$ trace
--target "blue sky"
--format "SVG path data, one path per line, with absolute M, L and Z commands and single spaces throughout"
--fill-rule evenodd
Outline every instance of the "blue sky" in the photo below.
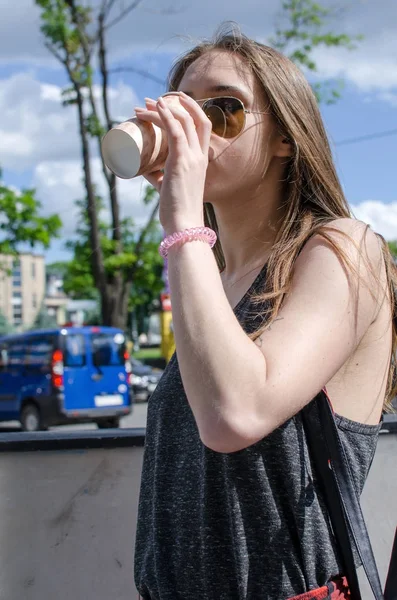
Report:
M 345 140 L 397 129 L 397 38 L 393 31 L 393 22 L 397 23 L 397 4 L 379 0 L 376 4 L 362 0 L 353 0 L 346 3 L 346 9 L 331 26 L 339 32 L 364 33 L 365 40 L 355 52 L 320 50 L 316 56 L 320 77 L 343 77 L 345 81 L 342 97 L 336 104 L 320 108 L 333 146 L 336 164 L 347 197 L 356 215 L 389 239 L 397 239 L 397 191 L 395 182 L 397 135 L 381 137 L 352 144 L 337 145 Z M 64 222 L 63 239 L 73 236 L 76 220 L 73 201 L 82 196 L 80 157 L 74 109 L 61 107 L 60 92 L 66 81 L 63 72 L 51 58 L 43 45 L 39 30 L 38 12 L 32 0 L 18 0 L 18 4 L 0 0 L 0 12 L 3 18 L 0 27 L 0 161 L 5 183 L 16 187 L 35 186 L 45 213 L 58 212 Z M 263 41 L 272 31 L 281 4 L 280 0 L 268 0 L 265 7 L 263 1 L 245 0 L 243 12 L 240 1 L 232 0 L 228 3 L 228 14 L 208 0 L 202 0 L 200 6 L 183 4 L 187 8 L 175 15 L 162 15 L 158 10 L 165 4 L 159 0 L 147 0 L 129 21 L 121 24 L 109 39 L 114 65 L 126 64 L 145 69 L 164 80 L 173 58 L 192 44 L 175 37 L 176 32 L 194 36 L 210 35 L 218 23 L 225 19 L 236 19 L 247 34 Z M 130 73 L 114 75 L 111 85 L 113 114 L 116 119 L 130 117 L 136 104 L 141 104 L 144 96 L 157 97 L 163 90 L 161 86 L 139 76 Z M 138 179 L 120 184 L 122 211 L 143 224 L 147 211 L 140 201 L 144 181 Z M 57 240 L 46 254 L 48 262 L 67 258 L 63 240 Z M 94 159 L 94 172 L 101 187 L 99 160 Z M 258 26 L 259 16 L 266 25 Z

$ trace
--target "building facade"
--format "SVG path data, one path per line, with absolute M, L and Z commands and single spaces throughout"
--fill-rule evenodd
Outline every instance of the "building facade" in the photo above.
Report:
M 17 329 L 22 329 L 32 325 L 40 309 L 44 299 L 46 287 L 45 266 L 44 256 L 23 253 L 17 256 L 12 256 L 0 255 L 0 310 L 6 318 L 8 322 Z

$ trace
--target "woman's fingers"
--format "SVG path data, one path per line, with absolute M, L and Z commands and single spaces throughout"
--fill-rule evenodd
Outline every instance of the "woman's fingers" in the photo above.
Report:
M 143 100 L 145 100 L 146 108 L 149 110 L 156 111 L 157 113 L 157 102 L 154 100 L 150 98 L 147 97 Z
M 169 143 L 175 147 L 181 150 L 186 141 L 190 148 L 197 151 L 200 147 L 200 145 L 196 130 L 195 124 L 192 117 L 188 111 L 183 108 L 178 104 L 167 102 L 165 98 L 160 97 L 157 103 L 159 112 L 169 136 Z
M 188 111 L 192 118 L 194 123 L 199 141 L 204 154 L 207 155 L 208 153 L 210 138 L 212 130 L 212 126 L 211 122 L 197 102 L 187 95 L 180 91 L 180 104 Z
M 134 110 L 137 118 L 143 121 L 152 123 L 160 128 L 164 129 L 164 125 L 162 120 L 160 116 L 156 110 L 148 109 L 140 107 L 136 107 Z
M 188 146 L 194 151 L 200 150 L 207 157 L 212 128 L 211 123 L 197 103 L 187 95 L 180 93 L 175 101 L 167 100 L 167 96 L 159 98 L 157 102 L 149 98 L 145 98 L 146 108 L 137 107 L 135 111 L 138 118 L 144 121 L 152 123 L 167 131 L 170 145 L 182 152 L 183 146 L 187 142 Z

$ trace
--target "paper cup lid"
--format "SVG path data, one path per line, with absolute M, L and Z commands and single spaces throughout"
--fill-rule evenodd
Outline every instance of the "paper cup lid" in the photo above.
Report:
M 116 128 L 107 132 L 103 138 L 101 144 L 101 150 L 103 159 L 107 167 L 117 176 L 124 179 L 130 179 L 136 176 L 140 168 L 141 160 L 139 149 L 134 139 L 129 134 L 122 130 Z

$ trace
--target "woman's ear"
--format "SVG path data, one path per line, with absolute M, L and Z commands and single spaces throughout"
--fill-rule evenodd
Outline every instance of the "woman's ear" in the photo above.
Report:
M 275 156 L 282 158 L 288 157 L 292 157 L 294 153 L 294 144 L 287 138 L 283 135 L 279 134 L 277 137 Z

